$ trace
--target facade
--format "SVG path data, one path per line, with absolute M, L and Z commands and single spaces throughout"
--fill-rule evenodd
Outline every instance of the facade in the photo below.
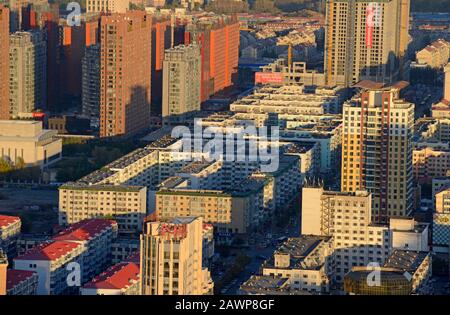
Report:
M 111 249 L 113 241 L 117 238 L 118 225 L 115 221 L 100 219 L 90 219 L 81 221 L 70 226 L 53 237 L 53 240 L 58 241 L 69 241 L 81 244 L 83 247 L 82 275 L 81 280 L 84 283 L 91 279 L 98 274 L 109 264 L 111 257 Z
M 100 110 L 100 93 L 99 95 L 100 88 L 100 44 L 96 44 L 85 48 L 85 53 L 82 62 L 82 112 L 83 116 L 88 117 L 91 121 L 91 125 L 99 126 Z
M 428 237 L 429 233 L 429 224 L 425 223 L 420 223 L 416 221 L 412 218 L 390 218 L 389 226 L 390 238 L 390 247 L 394 249 L 416 251 L 427 252 L 430 250 Z
M 68 183 L 59 188 L 59 221 L 60 225 L 74 224 L 83 220 L 111 216 L 117 221 L 120 233 L 130 234 L 134 234 L 138 232 L 142 229 L 142 224 L 147 212 L 147 192 L 146 187 L 101 185 L 86 186 Z
M 151 68 L 151 17 L 142 11 L 131 11 L 126 13 L 117 13 L 101 16 L 101 22 L 100 77 L 100 137 L 128 136 L 149 128 L 150 114 Z
M 433 215 L 433 251 L 443 253 L 449 253 L 450 227 L 450 180 L 448 177 L 446 183 L 438 188 L 434 189 L 435 193 L 433 194 L 435 202 L 435 212 Z M 436 184 L 435 180 L 433 180 L 433 184 Z
M 184 43 L 187 45 L 196 42 L 201 48 L 201 59 L 202 63 L 201 68 L 201 101 L 204 102 L 212 95 L 232 85 L 233 79 L 237 72 L 239 53 L 239 44 L 240 38 L 239 34 L 240 28 L 238 19 L 234 16 L 221 16 L 208 13 L 204 16 L 200 16 L 197 20 L 188 24 L 186 28 Z
M 1 249 L 0 252 L 0 296 L 2 296 L 6 295 L 7 291 L 7 274 L 8 260 L 6 255 Z
M 410 0 L 361 0 L 328 0 L 326 4 L 326 20 L 325 51 L 324 67 L 326 84 L 332 86 L 336 85 L 348 87 L 355 83 L 365 79 L 386 83 L 392 83 L 398 80 L 406 68 L 404 64 L 409 38 L 408 32 L 409 22 Z
M 316 294 L 324 294 L 329 293 L 330 288 L 333 278 L 333 268 L 334 264 L 333 249 L 333 244 L 331 237 L 302 235 L 296 238 L 290 238 L 279 247 L 274 253 L 273 257 L 265 261 L 261 267 L 263 276 L 271 276 L 280 280 L 287 278 L 291 290 L 297 291 L 304 291 Z
M 130 0 L 87 0 L 86 5 L 86 12 L 89 13 L 95 12 L 112 13 L 125 13 L 127 12 L 129 8 Z
M 413 169 L 414 179 L 418 182 L 431 184 L 433 178 L 437 178 L 447 176 L 450 169 L 450 151 L 449 144 L 444 142 L 440 143 L 432 142 L 419 142 L 413 151 Z
M 10 61 L 9 55 L 10 51 L 9 50 L 9 9 L 1 4 L 0 6 L 0 119 L 10 119 L 9 109 L 10 107 L 9 86 L 10 70 L 9 59 Z
M 444 67 L 445 78 L 444 79 L 444 90 L 443 99 L 438 103 L 433 105 L 432 108 L 432 116 L 433 118 L 442 119 L 446 119 L 450 118 L 450 63 L 446 63 L 448 64 Z
M 12 257 L 16 254 L 17 250 L 17 240 L 20 235 L 21 231 L 21 220 L 19 217 L 11 216 L 0 215 L 0 250 L 3 250 L 8 257 Z
M 442 39 L 438 39 L 438 40 L 432 43 L 423 49 L 416 53 L 416 57 L 418 65 L 425 65 L 432 68 L 437 68 L 437 69 L 441 68 L 447 64 L 450 57 L 450 43 Z
M 342 283 L 345 274 L 354 266 L 366 266 L 370 263 L 377 263 L 382 264 L 389 254 L 390 247 L 388 226 L 373 225 L 371 216 L 372 204 L 372 195 L 365 191 L 357 191 L 352 193 L 324 191 L 323 188 L 309 187 L 304 187 L 302 195 L 302 235 L 308 234 L 326 236 L 333 236 L 335 259 L 335 279 L 337 283 Z
M 144 232 L 141 236 L 141 271 L 140 276 L 142 285 L 141 290 L 141 295 L 199 295 L 212 294 L 213 290 L 213 284 L 208 269 L 202 267 L 203 222 L 202 218 L 186 217 L 182 218 L 174 218 L 170 220 L 159 222 L 146 222 Z
M 7 295 L 22 295 L 26 296 L 31 295 L 36 295 L 37 293 L 38 278 L 38 274 L 34 272 L 30 271 L 18 270 L 11 269 L 7 271 Z
M 45 108 L 47 102 L 46 93 L 46 44 L 45 33 L 41 31 L 32 31 L 28 32 L 17 32 L 10 35 L 10 117 L 15 118 L 26 117 L 33 113 L 36 109 Z
M 414 121 L 414 105 L 399 98 L 399 92 L 405 84 L 401 82 L 385 87 L 381 84 L 365 81 L 357 85 L 362 88 L 361 93 L 350 101 L 344 104 L 344 124 L 342 148 L 341 189 L 345 191 L 353 191 L 366 189 L 373 194 L 373 210 L 372 214 L 374 222 L 386 223 L 389 216 L 404 216 L 409 214 L 413 207 L 413 180 L 412 161 Z
M 182 45 L 166 50 L 163 65 L 163 91 L 162 112 L 164 125 L 175 125 L 186 122 L 187 119 L 194 116 L 196 112 L 200 110 L 201 96 L 201 65 L 200 48 L 195 43 L 188 46 Z
M 51 241 L 35 247 L 26 253 L 14 259 L 14 269 L 36 272 L 38 275 L 37 295 L 53 295 L 66 294 L 70 293 L 72 288 L 68 286 L 68 278 L 72 269 L 68 268 L 69 264 L 74 263 L 82 265 L 83 255 L 83 245 L 77 242 L 63 241 Z
M 56 138 L 56 131 L 42 129 L 42 122 L 38 121 L 18 121 L 20 120 L 10 121 L 4 120 L 0 122 L 0 148 L 2 156 L 8 159 L 13 163 L 17 163 L 18 159 L 22 159 L 26 166 L 39 166 L 43 168 L 57 161 L 61 158 L 62 146 L 62 140 Z

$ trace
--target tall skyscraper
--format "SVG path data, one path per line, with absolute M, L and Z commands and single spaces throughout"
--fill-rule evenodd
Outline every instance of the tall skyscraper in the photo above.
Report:
M 216 16 L 212 17 L 206 17 L 192 23 L 187 26 L 185 36 L 185 44 L 190 44 L 196 41 L 201 48 L 202 68 L 201 75 L 202 79 L 201 92 L 201 98 L 202 102 L 208 99 L 212 95 L 232 85 L 233 81 L 233 77 L 237 74 L 237 70 L 239 54 L 239 43 L 240 39 L 239 34 L 239 22 L 235 16 L 230 17 L 222 16 Z
M 64 21 L 60 28 L 61 30 L 61 38 L 59 76 L 61 83 L 62 97 L 77 98 L 81 97 L 82 81 L 82 60 L 84 56 L 86 47 L 98 43 L 99 15 L 89 15 L 82 15 L 81 18 L 80 25 L 70 26 Z
M 185 217 L 183 218 L 175 218 L 166 222 L 148 222 L 144 224 L 144 232 L 141 236 L 141 291 L 142 295 L 197 295 L 212 294 L 213 284 L 208 269 L 202 267 L 203 243 L 203 221 L 201 217 Z
M 9 68 L 9 9 L 0 4 L 0 119 L 10 119 L 9 110 L 9 75 L 10 77 Z
M 100 44 L 96 44 L 85 48 L 85 52 L 82 61 L 82 114 L 91 120 L 91 125 L 97 125 L 98 127 L 100 112 L 100 96 L 99 92 L 100 88 Z
M 166 51 L 164 60 L 163 73 L 163 124 L 168 125 L 182 123 L 200 109 L 201 97 L 201 62 L 200 49 L 198 45 L 193 44 L 188 46 L 180 45 Z
M 100 137 L 108 137 L 122 135 L 131 135 L 149 127 L 150 115 L 151 71 L 151 17 L 142 11 L 130 11 L 124 14 L 117 13 L 101 16 L 101 34 L 100 39 L 101 43 L 100 62 L 101 73 L 100 94 Z
M 10 81 L 10 117 L 17 118 L 26 117 L 39 108 L 44 108 L 46 105 L 46 79 L 46 45 L 45 32 L 38 30 L 26 32 L 17 32 L 10 35 Z
M 381 84 L 365 81 L 357 85 L 362 89 L 359 95 L 344 104 L 343 111 L 344 127 L 342 145 L 342 166 L 341 187 L 342 191 L 369 190 L 373 195 L 372 208 L 373 222 L 386 223 L 389 216 L 406 216 L 413 210 L 412 140 L 414 128 L 414 105 L 401 99 L 399 93 L 405 83 L 401 82 L 385 87 Z
M 392 83 L 398 80 L 405 70 L 404 63 L 404 56 L 407 50 L 409 21 L 410 0 L 327 0 L 326 11 L 326 34 L 324 67 L 326 79 L 326 84 L 331 85 L 349 86 L 365 79 L 386 83 Z

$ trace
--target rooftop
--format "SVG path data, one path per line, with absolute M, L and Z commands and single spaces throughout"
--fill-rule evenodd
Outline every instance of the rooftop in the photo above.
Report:
M 20 218 L 15 216 L 12 216 L 0 215 L 0 229 L 3 228 L 5 228 L 16 222 L 20 221 Z
M 26 260 L 49 261 L 54 261 L 68 254 L 78 248 L 82 246 L 80 243 L 67 241 L 50 241 L 37 246 L 36 246 L 31 249 L 24 254 L 14 259 L 15 260 Z
M 74 224 L 57 234 L 53 239 L 59 241 L 86 241 L 91 239 L 102 233 L 104 231 L 117 225 L 116 221 L 111 220 L 99 219 L 91 219 L 87 220 L 84 220 Z
M 113 266 L 109 268 L 98 276 L 83 286 L 84 289 L 114 289 L 118 290 L 125 289 L 132 285 L 138 281 L 140 277 L 140 268 L 138 263 L 130 262 L 123 262 Z
M 402 250 L 395 249 L 386 261 L 383 267 L 393 268 L 398 269 L 403 271 L 407 271 L 411 274 L 415 273 L 415 272 L 429 254 L 428 252 L 418 252 Z
M 37 273 L 31 271 L 8 269 L 7 272 L 7 282 L 6 287 L 7 285 L 7 290 L 11 290 L 18 285 L 36 275 L 37 277 Z

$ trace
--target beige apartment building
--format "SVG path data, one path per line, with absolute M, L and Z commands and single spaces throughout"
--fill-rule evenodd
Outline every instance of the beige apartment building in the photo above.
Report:
M 326 25 L 324 67 L 326 84 L 330 86 L 343 86 L 348 87 L 364 79 L 387 83 L 396 82 L 406 68 L 403 63 L 409 40 L 408 30 L 409 24 L 410 0 L 328 0 L 326 4 Z
M 417 63 L 421 65 L 425 65 L 434 68 L 441 68 L 447 64 L 450 57 L 450 43 L 442 39 L 438 39 L 438 40 L 432 43 L 421 50 L 416 54 Z
M 435 209 L 437 213 L 450 213 L 450 185 L 447 185 L 440 189 L 435 195 Z
M 418 182 L 431 184 L 433 178 L 446 177 L 444 176 L 450 175 L 450 148 L 448 143 L 440 142 L 421 142 L 416 144 L 416 147 L 413 151 L 413 169 L 414 179 Z
M 448 64 L 444 67 L 445 76 L 444 83 L 444 92 L 443 99 L 438 103 L 433 105 L 432 108 L 432 117 L 435 118 L 442 119 L 446 119 L 450 118 L 450 63 L 446 63 Z
M 105 185 L 82 186 L 72 182 L 59 187 L 59 225 L 66 225 L 73 224 L 88 219 L 106 217 L 111 217 L 118 222 L 120 233 L 133 234 L 142 230 L 142 224 L 147 212 L 147 187 L 137 186 Z
M 11 162 L 15 163 L 22 158 L 26 166 L 38 166 L 44 168 L 61 159 L 62 145 L 62 140 L 56 138 L 57 131 L 42 129 L 42 122 L 38 121 L 0 120 L 0 152 L 2 157 L 10 160 Z
M 47 58 L 46 53 L 47 47 L 45 35 L 44 31 L 35 30 L 28 32 L 17 32 L 10 35 L 10 78 L 9 82 L 10 90 L 10 117 L 14 118 L 29 117 L 37 108 L 44 108 L 47 106 L 46 87 L 47 78 L 46 77 L 46 68 Z
M 388 222 L 388 216 L 404 216 L 409 214 L 413 207 L 413 173 L 412 168 L 414 117 L 414 105 L 399 98 L 399 93 L 406 83 L 399 82 L 391 86 L 366 81 L 356 85 L 362 88 L 361 92 L 351 100 L 345 103 L 343 107 L 344 121 L 342 147 L 341 190 L 346 191 L 368 190 L 373 196 L 373 209 L 372 214 L 374 222 Z
M 86 12 L 89 13 L 95 12 L 114 13 L 125 13 L 129 8 L 130 0 L 87 0 L 86 3 Z
M 144 231 L 141 237 L 141 268 L 140 277 L 142 285 L 141 290 L 141 295 L 204 295 L 213 293 L 213 283 L 208 270 L 202 266 L 203 221 L 201 217 L 185 217 L 181 218 L 175 218 L 165 221 L 145 222 Z
M 164 125 L 174 125 L 186 122 L 189 117 L 193 117 L 195 113 L 200 110 L 201 96 L 201 60 L 200 47 L 196 44 L 192 44 L 188 46 L 180 45 L 165 51 L 163 66 L 163 91 L 162 112 Z

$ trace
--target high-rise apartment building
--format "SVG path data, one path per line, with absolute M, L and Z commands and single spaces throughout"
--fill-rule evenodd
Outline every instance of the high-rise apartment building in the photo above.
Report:
M 163 66 L 163 124 L 170 125 L 182 123 L 200 109 L 201 97 L 201 59 L 199 45 L 192 44 L 188 46 L 180 45 L 166 51 Z
M 100 87 L 100 44 L 97 44 L 86 47 L 83 59 L 82 60 L 82 114 L 90 119 L 92 125 L 98 126 L 100 114 L 100 93 L 99 95 Z
M 141 236 L 141 274 L 140 276 L 142 285 L 141 290 L 141 294 L 146 295 L 197 295 L 212 294 L 213 284 L 208 269 L 202 267 L 203 221 L 201 217 L 186 217 L 182 218 L 174 218 L 164 222 L 148 222 L 144 224 L 144 232 Z
M 100 90 L 100 137 L 109 137 L 123 135 L 130 135 L 149 127 L 150 117 L 151 67 L 151 17 L 142 11 L 130 11 L 124 14 L 117 13 L 101 16 L 101 34 L 100 39 L 101 43 L 100 62 L 101 75 Z
M 10 77 L 9 68 L 9 9 L 4 6 L 0 4 L 0 119 L 10 119 L 9 110 L 9 75 Z
M 216 16 L 206 16 L 193 23 L 187 25 L 185 35 L 185 45 L 196 41 L 201 48 L 201 58 L 202 62 L 201 79 L 201 98 L 202 102 L 208 99 L 211 95 L 232 85 L 233 81 L 233 77 L 237 72 L 239 53 L 239 43 L 240 39 L 239 34 L 239 23 L 236 17 Z
M 413 146 L 412 141 L 414 126 L 414 105 L 401 99 L 399 93 L 404 84 L 400 82 L 394 85 L 385 87 L 381 84 L 366 81 L 358 85 L 362 89 L 359 95 L 344 104 L 343 109 L 344 127 L 342 139 L 342 150 L 341 189 L 348 192 L 366 189 L 371 192 L 373 197 L 372 206 L 372 214 L 374 222 L 387 222 L 388 216 L 404 216 L 410 213 L 413 207 L 413 185 L 412 156 Z
M 125 13 L 129 8 L 130 0 L 87 0 L 86 3 L 86 12 L 89 13 L 93 12 L 116 13 Z
M 10 37 L 10 110 L 10 117 L 17 118 L 29 115 L 38 108 L 45 108 L 47 100 L 46 93 L 46 48 L 47 50 L 45 32 L 38 30 L 34 30 L 27 32 L 19 32 L 13 33 Z
M 410 0 L 327 0 L 326 9 L 326 28 L 324 68 L 326 84 L 331 86 L 338 85 L 347 87 L 361 80 L 368 79 L 379 82 L 390 83 L 395 82 L 405 69 L 404 64 L 404 57 L 409 40 L 408 35 Z

